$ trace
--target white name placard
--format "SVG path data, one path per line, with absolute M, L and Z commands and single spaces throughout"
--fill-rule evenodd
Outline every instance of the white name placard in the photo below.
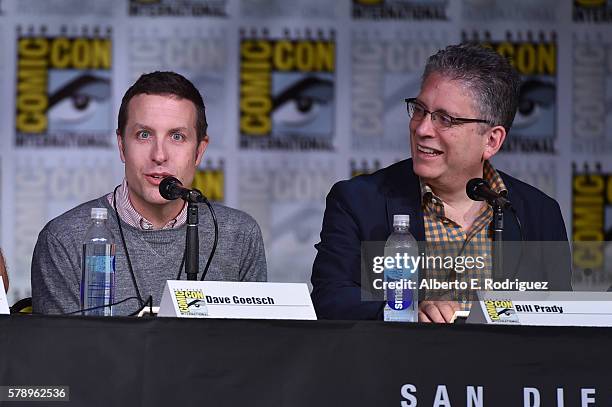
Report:
M 612 292 L 536 292 L 480 291 L 478 295 L 479 302 L 473 304 L 466 323 L 555 326 L 612 326 Z
M 164 316 L 194 318 L 280 319 L 317 320 L 306 283 L 238 282 L 202 281 L 168 280 L 164 288 L 158 316 Z
M 9 308 L 6 294 L 4 290 L 4 286 L 2 283 L 2 278 L 0 278 L 0 314 L 9 314 L 10 312 Z

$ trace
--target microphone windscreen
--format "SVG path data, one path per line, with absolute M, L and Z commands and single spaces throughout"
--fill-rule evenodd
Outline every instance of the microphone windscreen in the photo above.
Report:
M 180 190 L 177 186 L 182 186 L 182 184 L 177 178 L 173 177 L 165 177 L 161 182 L 159 186 L 159 191 L 161 196 L 168 200 L 173 200 L 177 199 L 181 197 Z
M 484 179 L 480 178 L 474 178 L 470 179 L 466 185 L 466 193 L 469 198 L 476 201 L 481 201 L 485 199 L 478 193 L 479 189 L 483 186 L 488 186 L 488 183 Z

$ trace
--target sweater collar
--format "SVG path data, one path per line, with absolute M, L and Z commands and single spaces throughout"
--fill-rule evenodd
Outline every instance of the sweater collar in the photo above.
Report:
M 154 230 L 153 224 L 139 213 L 133 206 L 130 200 L 127 180 L 124 178 L 121 185 L 117 190 L 117 194 L 116 198 L 117 202 L 117 210 L 121 219 L 126 223 L 131 226 L 141 230 Z M 187 205 L 184 205 L 183 208 L 176 218 L 172 219 L 160 229 L 168 229 L 177 228 L 186 223 L 187 217 Z M 107 199 L 111 207 L 113 207 L 113 194 L 112 192 L 107 195 Z

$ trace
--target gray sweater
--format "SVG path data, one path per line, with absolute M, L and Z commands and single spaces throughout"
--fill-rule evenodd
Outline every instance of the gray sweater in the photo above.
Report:
M 108 203 L 105 196 L 83 204 L 50 221 L 40 232 L 33 256 L 31 272 L 33 311 L 40 313 L 69 313 L 80 309 L 80 286 L 83 243 L 86 231 L 90 224 L 90 213 L 92 207 L 103 207 L 108 209 L 107 224 L 113 234 L 116 246 L 115 302 L 137 295 L 130 273 L 114 210 Z M 246 213 L 220 205 L 213 204 L 219 227 L 219 237 L 216 251 L 205 280 L 246 281 L 266 281 L 267 276 L 264 246 L 260 230 L 255 220 Z M 155 306 L 159 304 L 166 279 L 176 279 L 184 253 L 186 224 L 174 229 L 154 230 L 140 230 L 121 221 L 122 227 L 139 290 L 144 300 L 151 294 Z M 200 271 L 203 271 L 212 247 L 214 235 L 214 228 L 208 208 L 200 204 L 199 215 Z M 139 308 L 138 300 L 129 300 L 113 307 L 113 315 L 127 315 Z M 183 270 L 182 279 L 186 276 Z

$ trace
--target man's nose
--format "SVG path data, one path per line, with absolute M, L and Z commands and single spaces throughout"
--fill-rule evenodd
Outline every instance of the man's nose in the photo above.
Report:
M 434 136 L 435 131 L 433 120 L 431 114 L 426 113 L 424 118 L 419 121 L 413 121 L 414 130 L 416 135 L 421 137 Z
M 153 146 L 151 154 L 152 156 L 152 160 L 156 162 L 158 164 L 164 163 L 167 159 L 167 154 L 166 147 L 164 142 L 164 138 L 157 138 L 156 141 Z

